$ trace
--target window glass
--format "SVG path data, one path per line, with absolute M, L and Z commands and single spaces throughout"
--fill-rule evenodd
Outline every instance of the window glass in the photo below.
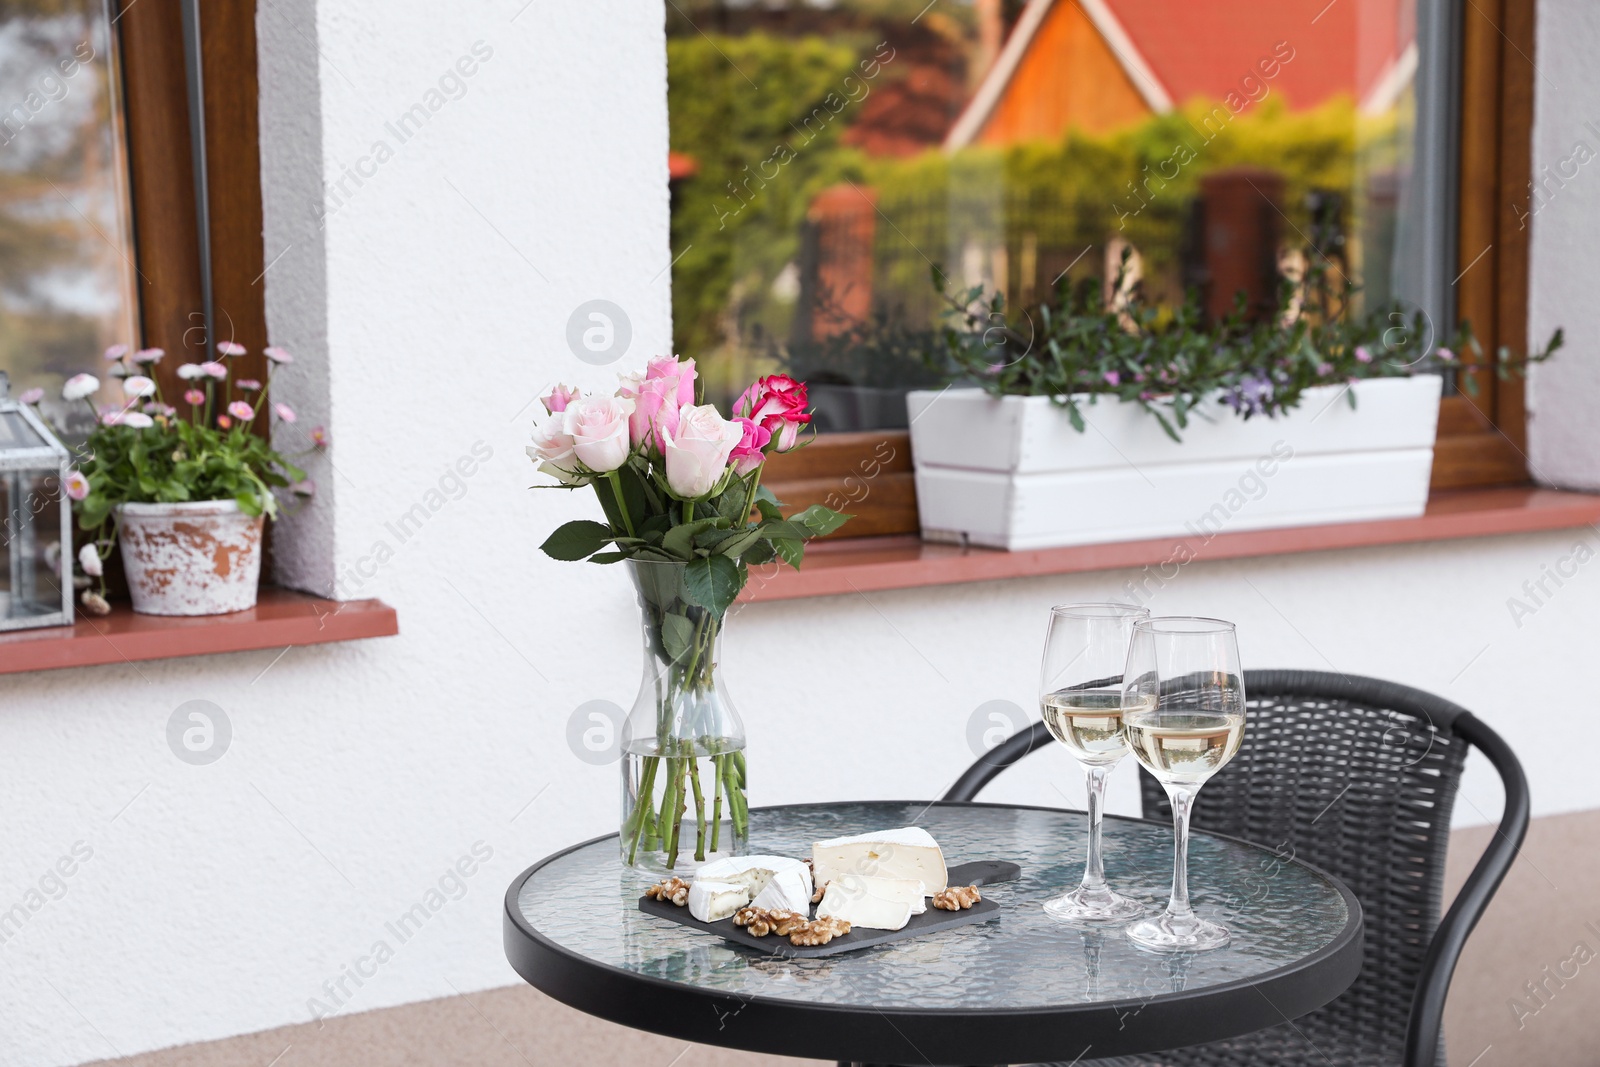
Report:
M 1225 313 L 1241 291 L 1252 304 L 1271 305 L 1279 274 L 1303 272 L 1309 260 L 1360 285 L 1357 308 L 1398 301 L 1448 320 L 1450 173 L 1443 104 L 1452 97 L 1437 12 L 1412 0 L 1206 0 L 933 0 L 675 0 L 667 6 L 675 344 L 701 360 L 712 398 L 724 401 L 754 375 L 782 370 L 808 378 L 823 431 L 904 426 L 903 390 L 936 380 L 924 361 L 944 306 L 931 278 L 938 270 L 954 291 L 978 283 L 1000 290 L 1017 310 L 1049 299 L 1059 284 L 1115 276 L 1123 255 L 1147 298 L 1170 305 L 1193 292 L 1213 313 Z
M 0 0 L 0 368 L 11 376 L 13 395 L 33 386 L 45 388 L 51 408 L 65 378 L 93 366 L 104 347 L 135 340 L 136 300 L 119 78 L 107 5 L 96 0 Z M 89 419 L 82 404 L 69 411 L 53 410 L 71 426 Z

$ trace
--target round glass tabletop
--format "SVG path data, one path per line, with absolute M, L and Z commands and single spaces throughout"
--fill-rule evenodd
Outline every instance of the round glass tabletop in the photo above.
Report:
M 752 810 L 750 852 L 805 857 L 816 840 L 901 826 L 922 825 L 938 840 L 949 865 L 996 858 L 1021 865 L 1021 879 L 982 888 L 1000 907 L 997 919 L 817 960 L 777 958 L 638 911 L 637 900 L 651 879 L 620 864 L 614 835 L 551 856 L 518 878 L 507 895 L 507 954 L 524 977 L 560 1000 L 626 1024 L 726 1046 L 848 1060 L 1013 1062 L 1079 1055 L 1085 1037 L 1100 1035 L 1095 1056 L 1175 1047 L 1264 1028 L 1311 1010 L 1342 992 L 1360 968 L 1360 906 L 1337 879 L 1270 849 L 1196 831 L 1190 845 L 1190 893 L 1198 913 L 1230 928 L 1230 944 L 1204 953 L 1157 954 L 1138 948 L 1114 929 L 1089 931 L 1057 924 L 1041 909 L 1042 900 L 1078 882 L 1084 861 L 1085 817 L 1081 812 L 981 804 L 859 802 Z M 1107 877 L 1115 890 L 1161 908 L 1171 883 L 1171 827 L 1139 820 L 1108 818 L 1104 826 Z M 804 1047 L 775 1045 L 752 1030 L 775 1028 L 780 1018 L 795 1022 Z M 646 1001 L 702 1002 L 703 1020 L 639 1006 Z M 946 1047 L 952 1019 L 967 1023 L 963 1050 Z M 990 1040 L 978 1040 L 985 1019 L 1000 1023 Z M 870 1044 L 867 1031 L 881 1035 L 896 1051 Z M 835 1033 L 805 1028 L 806 1020 L 825 1021 Z M 761 1028 L 739 1024 L 760 1015 Z M 932 1059 L 922 1043 L 939 1043 Z M 575 991 L 580 977 L 594 989 Z

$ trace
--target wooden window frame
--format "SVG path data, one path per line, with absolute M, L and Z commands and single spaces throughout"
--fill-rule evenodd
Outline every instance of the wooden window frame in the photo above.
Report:
M 1456 302 L 1458 318 L 1470 321 L 1487 353 L 1503 345 L 1518 354 L 1527 347 L 1528 234 L 1515 209 L 1525 198 L 1531 176 L 1531 137 L 1534 83 L 1534 5 L 1520 0 L 1474 0 L 1462 13 Z M 821 435 L 809 448 L 770 460 L 766 483 L 789 505 L 824 503 L 856 515 L 838 534 L 848 538 L 919 532 L 908 431 L 885 430 Z M 1525 383 L 1517 377 L 1502 381 L 1479 370 L 1475 390 L 1442 398 L 1431 485 L 1435 490 L 1527 484 Z
M 206 0 L 200 15 L 205 156 L 209 163 L 206 185 L 209 231 L 211 287 L 215 337 L 205 320 L 196 179 L 193 168 L 189 94 L 184 45 L 183 0 L 142 3 L 137 0 L 118 0 L 114 20 L 121 52 L 142 345 L 166 349 L 167 357 L 155 368 L 165 393 L 175 397 L 185 388 L 175 374 L 178 364 L 210 358 L 211 341 L 235 340 L 250 350 L 229 363 L 235 376 L 265 380 L 267 368 L 261 349 L 268 343 L 262 280 L 263 250 L 255 22 L 256 0 Z

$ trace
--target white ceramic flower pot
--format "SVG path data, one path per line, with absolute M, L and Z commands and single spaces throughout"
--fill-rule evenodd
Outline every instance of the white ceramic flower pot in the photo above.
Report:
M 1341 385 L 1308 389 L 1299 407 L 1279 417 L 1242 419 L 1218 403 L 1205 403 L 1175 443 L 1141 406 L 1103 397 L 1094 406 L 1079 398 L 1087 429 L 1075 431 L 1065 410 L 1044 397 L 990 397 L 977 388 L 911 392 L 907 400 L 921 528 L 925 538 L 1016 550 L 1179 536 L 1211 537 L 1220 532 L 1418 516 L 1426 505 L 1441 388 L 1437 374 L 1362 381 L 1349 387 L 1357 402 L 1353 410 Z
M 177 503 L 128 503 L 120 506 L 119 544 L 135 613 L 196 616 L 241 611 L 255 606 L 259 576 L 263 517 L 246 515 L 233 500 Z

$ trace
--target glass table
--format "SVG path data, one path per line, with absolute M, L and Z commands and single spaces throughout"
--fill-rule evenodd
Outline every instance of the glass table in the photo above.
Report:
M 1361 968 L 1362 920 L 1359 903 L 1340 881 L 1277 850 L 1197 831 L 1190 845 L 1190 886 L 1196 910 L 1233 931 L 1228 946 L 1204 953 L 1157 954 L 1138 948 L 1114 930 L 1089 931 L 1058 925 L 1039 905 L 1081 876 L 1085 834 L 1084 813 L 1018 806 L 913 802 L 854 802 L 752 809 L 751 852 L 805 857 L 815 840 L 907 825 L 923 825 L 939 842 L 949 865 L 992 858 L 1021 864 L 1021 879 L 982 888 L 1001 907 L 996 919 L 823 959 L 799 960 L 771 956 L 638 911 L 637 900 L 652 879 L 621 864 L 614 834 L 551 855 L 518 876 L 507 891 L 504 939 L 508 960 L 527 982 L 573 1007 L 623 1025 L 723 1047 L 850 1062 L 921 1064 L 1017 1063 L 1082 1060 L 1187 1046 L 1264 1029 L 1314 1010 L 1344 992 Z M 1165 824 L 1109 816 L 1104 823 L 1107 876 L 1118 891 L 1161 907 L 1170 888 L 1172 832 Z

